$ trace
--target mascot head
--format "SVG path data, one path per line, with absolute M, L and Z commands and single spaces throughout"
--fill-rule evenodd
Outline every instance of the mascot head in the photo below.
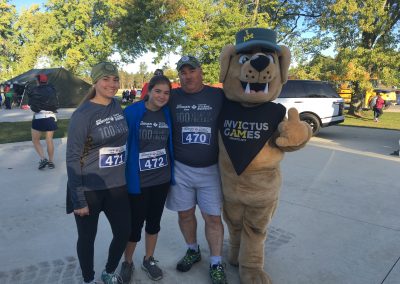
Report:
M 220 80 L 223 84 L 223 88 L 228 99 L 239 102 L 259 104 L 276 99 L 280 94 L 283 84 L 287 81 L 290 62 L 290 50 L 285 46 L 277 45 L 276 40 L 276 33 L 272 30 L 261 28 L 247 28 L 236 33 L 236 45 L 228 45 L 224 47 L 220 56 Z

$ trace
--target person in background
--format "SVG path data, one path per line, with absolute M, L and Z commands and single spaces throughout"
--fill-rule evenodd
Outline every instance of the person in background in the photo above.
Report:
M 147 82 L 143 85 L 141 94 L 140 99 L 141 100 L 145 99 L 146 96 L 148 92 L 148 87 L 149 83 Z M 163 70 L 161 69 L 156 69 L 153 75 L 156 76 L 164 75 L 163 74 Z
M 131 207 L 131 236 L 125 251 L 125 260 L 122 264 L 120 274 L 125 283 L 129 283 L 134 268 L 133 261 L 133 255 L 137 244 L 141 238 L 142 228 L 146 220 L 145 233 L 145 255 L 142 262 L 142 268 L 151 280 L 160 280 L 163 276 L 162 270 L 158 267 L 157 262 L 154 258 L 154 253 L 160 228 L 160 223 L 168 191 L 173 180 L 173 169 L 172 128 L 169 110 L 167 106 L 171 89 L 171 84 L 168 78 L 162 75 L 152 77 L 149 83 L 148 98 L 127 107 L 124 111 L 129 130 L 129 134 L 127 147 L 128 153 L 126 175 Z
M 196 205 L 198 205 L 205 223 L 205 233 L 210 251 L 210 262 L 209 273 L 213 284 L 227 283 L 221 255 L 222 250 L 224 230 L 221 218 L 222 200 L 221 182 L 218 165 L 218 133 L 217 124 L 224 97 L 222 89 L 204 85 L 202 69 L 198 60 L 192 56 L 184 56 L 177 62 L 177 68 L 182 88 L 172 89 L 169 105 L 172 116 L 175 165 L 175 178 L 176 184 L 172 186 L 167 198 L 166 207 L 171 210 L 178 212 L 178 222 L 186 244 L 186 254 L 177 264 L 177 270 L 183 272 L 190 270 L 193 264 L 201 260 L 201 254 L 197 239 L 197 220 L 195 215 Z
M 68 179 L 67 190 L 67 213 L 74 213 L 78 233 L 77 252 L 84 283 L 95 283 L 94 258 L 94 246 L 97 230 L 99 214 L 103 211 L 110 224 L 113 236 L 108 252 L 108 258 L 104 269 L 101 275 L 101 279 L 104 284 L 115 284 L 122 283 L 121 277 L 115 272 L 125 248 L 130 234 L 130 208 L 125 176 L 126 144 L 128 133 L 128 129 L 121 106 L 114 97 L 119 87 L 119 76 L 117 68 L 110 62 L 102 62 L 92 67 L 91 76 L 93 86 L 81 104 L 72 115 L 69 126 L 66 155 L 66 162 Z
M 1 109 L 3 101 L 4 101 L 4 85 L 2 84 L 0 84 L 0 109 Z
M 55 168 L 54 159 L 54 145 L 53 140 L 54 132 L 58 129 L 56 114 L 58 106 L 58 100 L 55 88 L 50 84 L 48 84 L 48 78 L 46 74 L 38 74 L 36 77 L 38 85 L 28 92 L 28 103 L 31 107 L 31 109 L 34 113 L 32 121 L 31 132 L 32 142 L 36 151 L 40 158 L 38 169 L 41 170 L 47 166 L 50 170 Z M 45 155 L 40 140 L 42 135 L 44 133 L 47 149 L 48 159 Z
M 129 98 L 130 102 L 134 102 L 136 97 L 137 91 L 135 87 L 134 87 L 132 88 L 131 89 L 129 94 Z
M 11 109 L 13 99 L 14 95 L 14 92 L 12 84 L 7 84 L 4 91 L 5 93 L 5 105 L 6 109 Z
M 376 96 L 377 96 L 375 104 L 373 107 L 374 115 L 374 120 L 375 122 L 379 122 L 379 118 L 383 113 L 383 108 L 385 105 L 385 101 L 382 97 L 382 94 L 378 92 Z

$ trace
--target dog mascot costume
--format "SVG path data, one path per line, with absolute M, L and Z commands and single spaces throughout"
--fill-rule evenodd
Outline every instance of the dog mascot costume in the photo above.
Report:
M 228 226 L 230 238 L 229 261 L 232 265 L 239 266 L 241 284 L 264 283 L 272 283 L 264 268 L 264 244 L 266 240 L 267 228 L 277 206 L 281 184 L 280 162 L 283 158 L 284 152 L 294 151 L 304 147 L 312 135 L 311 127 L 300 120 L 296 108 L 289 109 L 287 119 L 285 106 L 271 102 L 278 97 L 284 84 L 287 80 L 290 61 L 290 50 L 285 46 L 276 45 L 276 33 L 271 30 L 259 28 L 248 28 L 236 33 L 236 45 L 228 45 L 223 48 L 220 58 L 220 77 L 226 97 L 219 122 L 219 161 L 224 197 L 223 216 Z

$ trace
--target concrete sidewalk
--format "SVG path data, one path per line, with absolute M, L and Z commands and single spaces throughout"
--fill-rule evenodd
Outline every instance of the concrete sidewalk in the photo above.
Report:
M 6 109 L 0 109 L 0 122 L 13 122 L 24 121 L 28 121 L 32 120 L 33 114 L 33 113 L 30 109 L 26 110 L 16 108 L 8 110 Z M 70 117 L 75 109 L 76 108 L 60 108 L 62 109 L 58 109 L 57 118 L 60 119 L 66 119 L 70 118 Z
M 265 267 L 275 284 L 336 284 L 340 283 L 357 284 L 400 284 L 400 191 L 399 180 L 400 158 L 387 155 L 395 150 L 400 135 L 398 131 L 344 127 L 330 127 L 322 130 L 318 138 L 313 138 L 305 149 L 286 155 L 282 164 L 283 180 L 280 204 L 270 227 L 265 251 L 266 259 Z M 77 235 L 73 216 L 65 214 L 65 194 L 66 182 L 65 153 L 66 139 L 56 139 L 56 169 L 40 171 L 36 168 L 38 159 L 30 142 L 0 145 L 0 155 L 2 159 L 0 174 L 2 180 L 0 206 L 0 284 L 31 283 L 70 284 L 81 283 L 80 271 L 75 248 Z M 155 256 L 164 271 L 164 278 L 156 283 L 209 283 L 208 270 L 208 250 L 204 235 L 203 220 L 199 217 L 198 234 L 203 260 L 186 273 L 177 273 L 175 266 L 178 259 L 184 254 L 185 246 L 177 222 L 176 214 L 166 209 L 163 217 L 161 230 Z M 105 264 L 111 231 L 103 214 L 100 219 L 95 251 L 95 271 L 98 278 Z M 139 267 L 144 253 L 143 243 L 139 243 L 134 261 L 136 268 L 132 283 L 153 283 Z M 228 283 L 239 284 L 237 269 L 227 264 Z M 224 258 L 227 254 L 227 232 L 225 232 Z

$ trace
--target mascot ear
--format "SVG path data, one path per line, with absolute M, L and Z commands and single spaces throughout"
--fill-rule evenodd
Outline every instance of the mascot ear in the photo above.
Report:
M 285 46 L 281 45 L 281 53 L 279 56 L 280 67 L 281 73 L 281 78 L 282 84 L 285 84 L 287 82 L 288 78 L 288 74 L 291 56 L 291 54 L 289 48 Z
M 223 83 L 225 79 L 229 68 L 230 62 L 231 57 L 236 53 L 235 47 L 232 45 L 226 45 L 222 50 L 220 57 L 220 69 L 219 82 Z

